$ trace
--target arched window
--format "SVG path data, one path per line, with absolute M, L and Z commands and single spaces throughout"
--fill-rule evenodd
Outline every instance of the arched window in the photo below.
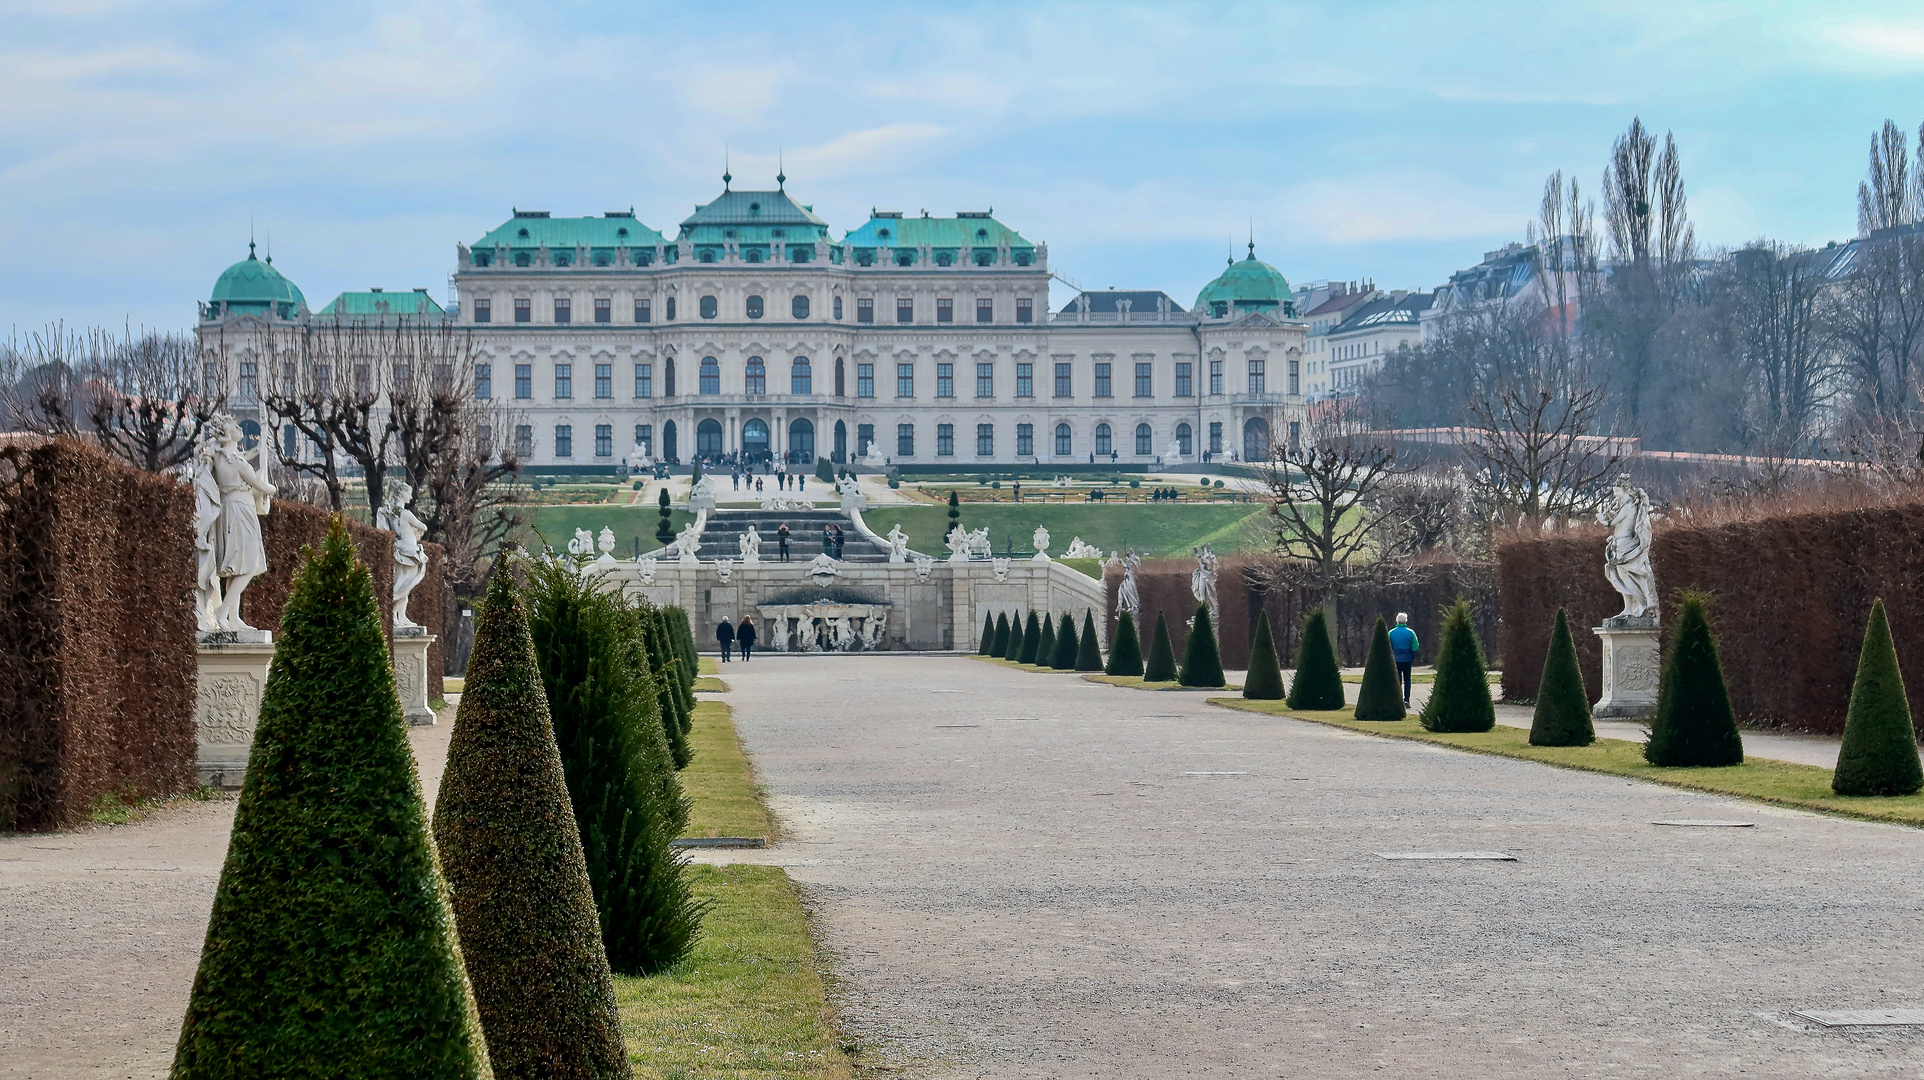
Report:
M 751 357 L 746 361 L 744 374 L 745 378 L 744 393 L 751 395 L 761 395 L 767 392 L 765 363 L 761 357 Z
M 792 297 L 791 306 L 793 317 L 797 319 L 806 319 L 810 312 L 810 302 L 808 297 L 803 294 Z
M 791 461 L 802 464 L 812 464 L 814 460 L 814 428 L 812 422 L 806 418 L 795 418 L 789 425 L 787 447 Z
M 1153 436 L 1151 427 L 1146 423 L 1141 423 L 1136 426 L 1135 433 L 1135 454 L 1139 456 L 1147 456 L 1153 453 Z
M 758 418 L 750 418 L 744 422 L 742 429 L 742 452 L 750 461 L 759 461 L 768 458 L 770 446 L 769 429 L 766 423 Z
M 721 424 L 715 419 L 703 419 L 698 425 L 696 450 L 699 457 L 706 458 L 719 456 L 723 451 L 723 433 Z
M 1270 454 L 1270 429 L 1266 421 L 1260 417 L 1251 417 L 1246 422 L 1243 429 L 1243 460 L 1248 461 L 1267 461 Z
M 719 376 L 719 365 L 717 359 L 711 356 L 702 358 L 699 371 L 699 393 L 703 395 L 714 395 L 720 393 Z
M 529 253 L 525 252 L 517 252 L 514 257 L 514 264 L 518 267 L 528 267 L 531 263 L 531 257 Z
M 758 295 L 751 295 L 746 298 L 746 316 L 752 319 L 758 319 L 764 316 L 764 302 L 762 297 Z
M 808 357 L 794 357 L 791 368 L 791 394 L 804 395 L 812 394 L 812 366 Z
M 1186 457 L 1193 453 L 1193 436 L 1191 426 L 1185 422 L 1178 425 L 1176 431 L 1177 448 L 1179 455 Z
M 718 302 L 715 296 L 702 296 L 699 300 L 699 316 L 706 319 L 715 319 L 718 314 Z
M 942 252 L 936 255 L 936 262 L 938 266 L 947 267 L 951 265 L 954 257 L 948 252 Z
M 677 426 L 673 420 L 665 422 L 663 426 L 663 442 L 662 446 L 664 458 L 672 462 L 678 462 L 678 447 Z
M 1109 454 L 1113 452 L 1110 425 L 1103 423 L 1096 426 L 1095 433 L 1095 454 Z
M 840 355 L 835 358 L 834 381 L 834 392 L 837 397 L 845 396 L 845 383 L 844 360 Z
M 1056 426 L 1054 434 L 1055 444 L 1055 456 L 1065 457 L 1071 454 L 1072 450 L 1071 430 L 1069 425 L 1065 423 L 1060 423 Z
M 670 356 L 664 359 L 663 370 L 664 376 L 663 385 L 665 398 L 673 398 L 676 394 L 676 366 L 674 357 Z
M 833 460 L 839 464 L 845 462 L 848 456 L 847 439 L 847 427 L 844 421 L 837 420 L 833 429 Z

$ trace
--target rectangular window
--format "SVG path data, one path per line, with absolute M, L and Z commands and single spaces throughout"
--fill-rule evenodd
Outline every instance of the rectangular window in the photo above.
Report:
M 1060 362 L 1055 364 L 1054 384 L 1054 396 L 1060 398 L 1067 398 L 1072 396 L 1072 364 L 1067 362 Z
M 864 455 L 868 453 L 869 449 L 875 438 L 875 429 L 873 424 L 858 424 L 857 429 L 857 439 L 856 454 Z
M 1192 364 L 1188 362 L 1178 362 L 1175 366 L 1175 397 L 1187 397 L 1192 396 L 1193 389 L 1192 382 Z
M 634 322 L 639 323 L 648 323 L 652 321 L 652 303 L 651 298 L 637 298 L 634 302 Z
M 634 397 L 639 398 L 645 398 L 652 397 L 652 363 L 636 363 L 634 367 Z
M 514 322 L 519 323 L 527 323 L 531 321 L 531 300 L 527 298 L 515 298 L 514 303 Z
M 937 424 L 936 451 L 937 456 L 954 456 L 954 424 Z
M 532 398 L 531 385 L 531 364 L 516 364 L 515 369 L 515 398 L 525 400 Z
M 670 296 L 665 299 L 665 319 L 668 321 L 675 321 L 677 317 L 677 304 L 675 296 Z
M 281 453 L 283 458 L 292 459 L 296 457 L 298 446 L 298 433 L 295 425 L 290 424 L 282 426 L 282 446 Z
M 953 298 L 941 297 L 937 299 L 937 324 L 948 324 L 954 322 L 954 315 Z
M 914 425 L 909 423 L 897 424 L 897 456 L 912 457 L 915 451 L 914 434 Z
M 595 364 L 595 398 L 612 398 L 612 364 Z
M 874 323 L 874 299 L 869 297 L 859 297 L 857 301 L 857 323 L 870 324 Z
M 478 323 L 491 323 L 491 298 L 477 297 L 472 301 L 473 315 L 473 322 Z
M 572 457 L 572 425 L 557 425 L 555 429 L 555 456 L 563 458 Z
M 644 455 L 649 457 L 653 456 L 652 437 L 653 439 L 652 424 L 637 424 L 634 428 L 634 444 L 639 447 Z
M 612 317 L 611 298 L 594 298 L 594 322 L 599 323 L 611 323 Z
M 992 456 L 994 452 L 993 424 L 983 423 L 976 426 L 976 452 L 977 456 L 985 457 Z
M 1019 297 L 1016 301 L 1016 323 L 1021 324 L 1028 324 L 1033 322 L 1033 298 Z
M 611 457 L 613 453 L 612 425 L 603 424 L 595 426 L 595 457 Z
M 1111 364 L 1107 362 L 1096 362 L 1094 366 L 1094 387 L 1093 396 L 1100 398 L 1107 398 L 1112 396 L 1111 374 Z
M 1135 367 L 1135 382 L 1134 397 L 1145 398 L 1153 396 L 1153 387 L 1152 364 L 1148 362 L 1136 362 Z
M 1224 391 L 1224 360 L 1214 359 L 1209 362 L 1209 394 L 1214 395 L 1222 395 Z
M 914 398 L 914 365 L 910 363 L 897 363 L 897 398 Z
M 905 324 L 912 323 L 914 319 L 913 298 L 898 297 L 896 302 L 897 320 L 898 324 Z
M 978 297 L 976 303 L 976 321 L 980 324 L 993 323 L 993 300 L 989 297 Z
M 568 399 L 572 397 L 572 363 L 557 363 L 554 368 L 554 397 L 558 399 Z
M 1033 363 L 1017 363 L 1016 368 L 1016 397 L 1021 398 L 1030 398 L 1034 396 L 1033 383 Z
M 993 374 L 993 363 L 985 362 L 978 362 L 976 366 L 976 397 L 981 398 L 990 398 L 994 397 Z
M 1261 394 L 1266 392 L 1265 385 L 1266 376 L 1265 372 L 1266 362 L 1261 359 L 1249 359 L 1248 364 L 1248 394 Z
M 1033 445 L 1033 425 L 1026 423 L 1016 425 L 1016 455 L 1021 456 L 1032 456 L 1034 452 Z
M 1292 451 L 1300 451 L 1301 423 L 1297 421 L 1290 421 L 1288 428 L 1288 436 L 1289 446 Z
M 793 360 L 791 367 L 791 393 L 797 395 L 807 395 L 812 393 L 812 365 L 807 357 L 798 357 Z
M 491 379 L 491 363 L 477 363 L 475 370 L 475 396 L 477 400 L 488 400 L 492 398 Z
M 954 363 L 937 363 L 937 372 L 936 395 L 939 398 L 954 398 Z
M 1209 423 L 1209 450 L 1213 455 L 1222 453 L 1223 441 L 1223 424 L 1217 420 Z
M 239 388 L 239 395 L 244 398 L 254 398 L 258 396 L 258 363 L 253 361 L 242 361 L 240 365 Z
M 1055 432 L 1055 457 L 1067 457 L 1072 452 L 1071 439 L 1071 432 L 1067 423 L 1056 425 Z
M 1300 361 L 1291 359 L 1288 363 L 1288 394 L 1295 395 L 1300 394 Z
M 563 297 L 557 297 L 554 301 L 554 322 L 558 324 L 571 323 L 571 298 Z
M 533 429 L 531 425 L 516 425 L 515 430 L 515 437 L 514 448 L 516 456 L 520 459 L 526 460 L 532 457 Z
M 875 398 L 874 363 L 857 363 L 856 368 L 857 380 L 857 398 Z

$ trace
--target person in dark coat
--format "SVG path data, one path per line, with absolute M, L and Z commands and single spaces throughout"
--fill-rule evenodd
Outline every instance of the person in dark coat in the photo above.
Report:
M 777 531 L 777 536 L 779 548 L 779 561 L 784 562 L 790 561 L 790 530 L 787 522 L 782 522 Z
M 736 631 L 735 639 L 739 646 L 740 656 L 743 661 L 749 661 L 752 647 L 757 637 L 757 632 L 750 616 L 743 616 Z
M 721 662 L 729 662 L 731 649 L 736 638 L 736 629 L 725 616 L 716 628 L 716 639 L 720 647 L 721 657 Z
M 839 524 L 833 527 L 834 546 L 835 550 L 834 557 L 839 560 L 844 558 L 845 534 Z

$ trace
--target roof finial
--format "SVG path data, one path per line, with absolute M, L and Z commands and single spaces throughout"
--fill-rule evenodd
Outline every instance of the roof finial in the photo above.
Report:
M 263 244 L 266 251 L 265 261 L 270 267 L 272 263 L 271 246 L 271 229 L 265 233 Z
M 777 177 L 778 185 L 778 191 L 785 191 L 785 165 L 783 159 L 783 151 L 778 147 L 778 173 Z
M 253 218 L 250 214 L 249 260 L 255 260 L 255 223 Z
M 1248 250 L 1250 259 L 1254 260 L 1253 225 L 1253 215 L 1250 220 L 1248 237 L 1249 235 Z
M 732 178 L 729 162 L 729 152 L 725 144 L 724 157 L 725 157 L 723 177 L 725 193 L 729 191 Z

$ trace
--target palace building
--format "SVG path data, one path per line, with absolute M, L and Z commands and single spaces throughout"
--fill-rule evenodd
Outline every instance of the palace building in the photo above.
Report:
M 223 273 L 201 311 L 200 332 L 246 341 L 249 328 L 405 317 L 448 319 L 472 335 L 475 393 L 513 406 L 519 451 L 537 469 L 616 467 L 634 450 L 678 462 L 724 456 L 812 464 L 819 454 L 844 462 L 866 453 L 906 467 L 1168 463 L 1267 456 L 1271 437 L 1293 437 L 1302 417 L 1305 334 L 1283 275 L 1250 251 L 1210 281 L 1188 309 L 1160 291 L 1083 291 L 1051 313 L 1048 250 L 982 211 L 938 217 L 879 211 L 837 240 L 828 223 L 784 190 L 734 191 L 724 175 L 724 192 L 683 219 L 672 239 L 624 211 L 570 219 L 527 209 L 456 252 L 455 303 L 443 309 L 424 290 L 348 292 L 311 313 L 298 287 L 253 253 Z M 259 366 L 242 348 L 230 377 L 236 414 L 266 424 L 253 400 Z

